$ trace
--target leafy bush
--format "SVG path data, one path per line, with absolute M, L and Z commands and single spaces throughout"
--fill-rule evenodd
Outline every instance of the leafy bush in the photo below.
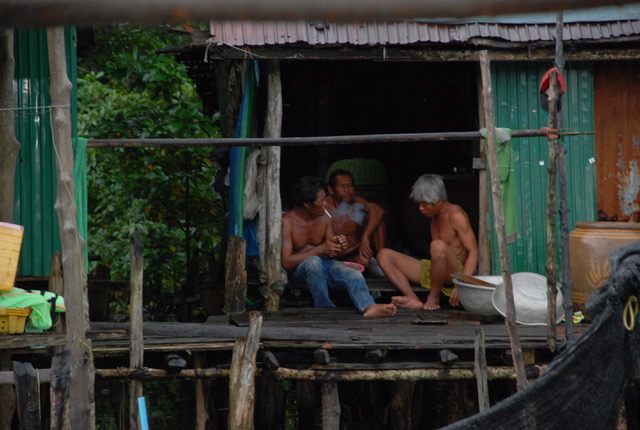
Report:
M 111 279 L 129 279 L 130 234 L 135 230 L 140 231 L 143 239 L 145 264 L 144 289 L 149 318 L 164 319 L 170 314 L 177 314 L 178 318 L 203 317 L 200 307 L 195 286 L 207 273 L 215 270 L 215 264 L 220 258 L 225 216 L 221 203 L 211 191 L 210 184 L 217 171 L 208 156 L 212 148 L 190 147 L 147 148 L 94 148 L 89 150 L 88 160 L 89 230 L 89 254 L 100 256 L 99 260 L 91 263 L 90 270 L 99 265 L 109 268 Z M 170 55 L 157 53 L 157 49 L 177 44 L 189 44 L 184 35 L 168 32 L 166 27 L 153 27 L 128 24 L 120 24 L 94 29 L 95 41 L 88 55 L 80 59 L 78 76 L 79 135 L 83 137 L 115 139 L 134 138 L 191 138 L 214 137 L 220 134 L 212 119 L 205 116 L 194 85 L 187 76 L 186 69 Z M 176 304 L 186 304 L 180 309 L 176 309 Z

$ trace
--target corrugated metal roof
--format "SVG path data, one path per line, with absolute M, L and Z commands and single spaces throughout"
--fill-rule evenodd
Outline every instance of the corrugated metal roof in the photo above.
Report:
M 210 33 L 214 43 L 226 45 L 241 46 L 286 45 L 288 44 L 373 46 L 378 45 L 406 45 L 424 43 L 464 43 L 476 38 L 488 38 L 517 43 L 541 41 L 553 41 L 555 37 L 555 25 L 551 23 L 509 24 L 497 22 L 464 22 L 452 23 L 417 21 L 401 21 L 346 23 L 317 21 L 313 22 L 297 21 L 210 21 Z M 593 40 L 601 40 L 629 36 L 640 35 L 640 19 L 625 19 L 616 21 L 564 23 L 563 35 L 564 41 Z

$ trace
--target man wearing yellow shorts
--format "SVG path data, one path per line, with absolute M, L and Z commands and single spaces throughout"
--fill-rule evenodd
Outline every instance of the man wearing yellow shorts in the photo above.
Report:
M 430 229 L 432 239 L 429 247 L 431 260 L 420 260 L 388 248 L 379 251 L 377 259 L 386 276 L 403 295 L 392 297 L 392 303 L 398 306 L 414 309 L 435 310 L 440 308 L 440 293 L 450 296 L 449 303 L 455 306 L 459 305 L 458 288 L 444 289 L 445 285 L 452 285 L 450 274 L 461 271 L 469 276 L 474 274 L 478 264 L 478 247 L 475 234 L 472 228 L 467 214 L 460 206 L 449 202 L 443 180 L 439 175 L 425 174 L 414 183 L 410 197 L 417 203 L 419 212 L 431 219 Z M 418 283 L 430 291 L 424 304 L 411 288 L 410 282 Z

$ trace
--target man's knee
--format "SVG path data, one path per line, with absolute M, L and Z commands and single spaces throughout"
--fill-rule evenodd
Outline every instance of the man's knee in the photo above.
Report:
M 430 252 L 431 260 L 443 259 L 446 258 L 447 250 L 448 252 L 449 247 L 447 243 L 441 240 L 433 240 L 430 244 Z
M 322 259 L 317 256 L 310 256 L 303 261 L 300 265 L 300 269 L 301 268 L 307 273 L 313 272 L 317 272 L 322 270 Z
M 378 253 L 376 257 L 376 259 L 381 267 L 389 266 L 392 262 L 393 252 L 394 251 L 388 248 L 382 248 Z

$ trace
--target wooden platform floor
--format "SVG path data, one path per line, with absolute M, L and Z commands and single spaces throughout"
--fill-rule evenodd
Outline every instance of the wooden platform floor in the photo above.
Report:
M 323 309 L 306 307 L 302 308 L 286 308 L 280 312 L 262 312 L 261 350 L 273 352 L 279 359 L 297 366 L 306 363 L 313 363 L 313 353 L 318 349 L 327 349 L 336 362 L 361 364 L 370 361 L 365 357 L 372 352 L 383 352 L 385 365 L 391 368 L 401 368 L 409 363 L 439 363 L 442 350 L 450 351 L 464 360 L 472 362 L 478 329 L 484 332 L 489 365 L 508 365 L 509 360 L 507 354 L 510 349 L 508 333 L 501 317 L 477 315 L 460 310 L 418 311 L 399 309 L 397 316 L 384 318 L 364 318 L 352 308 Z M 246 336 L 248 328 L 248 314 L 211 317 L 207 323 L 178 323 L 144 322 L 145 357 L 153 353 L 206 351 L 219 354 L 217 366 L 228 364 L 235 340 Z M 96 358 L 128 356 L 128 324 L 93 322 L 92 327 L 93 350 Z M 547 326 L 520 326 L 518 330 L 522 348 L 533 352 L 534 362 L 547 363 L 553 355 L 547 346 Z M 559 350 L 565 343 L 564 322 L 556 328 Z M 589 328 L 588 324 L 573 324 L 574 332 L 578 338 Z

